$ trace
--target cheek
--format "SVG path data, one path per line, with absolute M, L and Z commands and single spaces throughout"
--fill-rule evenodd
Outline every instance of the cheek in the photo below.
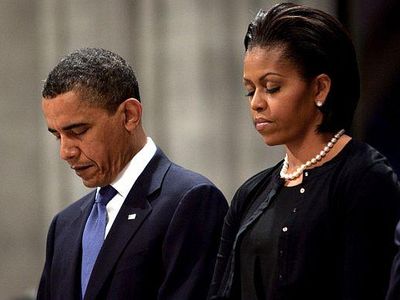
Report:
M 294 119 L 297 117 L 298 109 L 297 104 L 293 103 L 293 98 L 282 98 L 277 101 L 270 102 L 272 103 L 269 105 L 271 115 L 273 119 L 284 121 L 286 122 Z
M 112 143 L 104 142 L 104 140 L 97 137 L 98 138 L 88 138 L 85 142 L 80 145 L 81 154 L 84 158 L 93 162 L 99 167 L 102 168 L 104 167 L 104 164 L 107 160 L 107 147 L 111 147 L 108 145 L 112 145 Z
M 309 111 L 310 103 L 312 102 L 308 94 L 306 93 L 301 93 L 291 92 L 293 93 L 288 93 L 285 97 L 284 101 L 281 101 L 281 106 L 280 104 L 279 109 L 286 111 L 288 117 L 296 118 L 300 118 L 304 115 L 303 114 Z
M 99 161 L 98 157 L 100 152 L 101 152 L 97 144 L 98 143 L 88 143 L 86 144 L 81 146 L 81 155 L 87 160 L 89 160 L 93 162 L 97 165 L 99 165 Z

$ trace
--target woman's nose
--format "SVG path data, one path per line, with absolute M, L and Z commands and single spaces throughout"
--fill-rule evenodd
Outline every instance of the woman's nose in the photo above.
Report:
M 251 97 L 250 105 L 251 109 L 255 111 L 260 111 L 265 110 L 266 106 L 267 108 L 267 103 L 262 94 L 259 90 L 256 90 L 252 98 Z

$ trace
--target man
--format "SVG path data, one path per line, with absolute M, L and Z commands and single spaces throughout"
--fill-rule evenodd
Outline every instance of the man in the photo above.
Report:
M 397 254 L 394 259 L 392 267 L 390 283 L 389 284 L 389 289 L 386 298 L 386 300 L 399 300 L 400 298 L 400 221 L 399 221 L 396 228 L 395 237 L 395 243 L 399 248 L 399 250 Z
M 162 299 L 181 300 L 205 299 L 212 275 L 224 216 L 227 209 L 227 203 L 221 192 L 206 178 L 172 163 L 145 133 L 141 123 L 142 111 L 137 80 L 131 67 L 118 55 L 104 49 L 89 48 L 76 51 L 62 59 L 50 73 L 43 87 L 42 108 L 49 130 L 60 142 L 60 155 L 82 180 L 84 185 L 96 189 L 62 211 L 53 219 L 48 235 L 46 260 L 38 292 L 38 299 L 130 299 L 141 300 Z

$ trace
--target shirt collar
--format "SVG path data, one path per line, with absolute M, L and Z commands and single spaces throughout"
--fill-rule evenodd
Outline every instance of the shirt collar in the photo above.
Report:
M 148 164 L 153 157 L 156 152 L 157 148 L 155 144 L 151 138 L 147 136 L 147 141 L 144 147 L 136 154 L 119 174 L 115 180 L 111 184 L 124 199 L 125 199 L 136 181 Z

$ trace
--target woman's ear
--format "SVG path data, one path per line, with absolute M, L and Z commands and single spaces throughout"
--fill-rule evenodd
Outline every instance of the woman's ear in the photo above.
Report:
M 320 74 L 314 79 L 315 87 L 315 102 L 316 106 L 321 107 L 323 106 L 326 99 L 329 93 L 331 85 L 331 80 L 329 76 L 325 74 Z
M 142 110 L 142 106 L 140 102 L 136 99 L 134 98 L 129 98 L 122 103 L 122 107 L 121 107 L 124 118 L 124 125 L 126 129 L 130 132 L 131 132 L 138 127 L 141 123 Z

